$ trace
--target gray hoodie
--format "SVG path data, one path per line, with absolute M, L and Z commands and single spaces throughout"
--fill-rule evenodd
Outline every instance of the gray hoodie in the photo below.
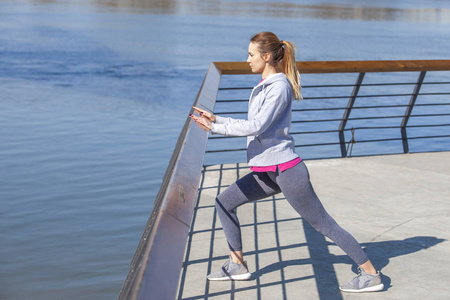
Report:
M 285 74 L 281 73 L 277 73 L 269 76 L 255 87 L 254 87 L 249 100 L 248 120 L 227 118 L 217 116 L 216 123 L 212 124 L 211 132 L 214 134 L 220 134 L 230 136 L 247 136 L 247 157 L 249 166 L 268 166 L 277 165 L 299 157 L 295 152 L 295 141 L 289 133 L 291 122 L 291 106 L 293 98 L 292 89 L 289 81 Z

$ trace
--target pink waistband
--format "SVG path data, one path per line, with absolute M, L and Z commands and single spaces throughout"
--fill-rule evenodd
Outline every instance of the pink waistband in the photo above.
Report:
M 277 170 L 277 168 L 279 168 L 281 172 L 293 167 L 299 163 L 301 162 L 301 158 L 299 157 L 296 158 L 290 161 L 277 165 L 269 166 L 265 166 L 261 167 L 255 166 L 250 167 L 250 171 L 251 170 L 255 172 L 276 172 Z

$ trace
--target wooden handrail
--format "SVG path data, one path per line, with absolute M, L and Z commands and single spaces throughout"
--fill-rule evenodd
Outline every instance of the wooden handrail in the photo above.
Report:
M 417 71 L 446 71 L 450 70 L 450 60 L 385 60 L 383 61 L 301 61 L 297 62 L 297 66 L 301 74 L 312 73 L 354 73 L 377 72 L 394 72 Z M 247 62 L 213 62 L 223 75 L 238 74 L 252 74 L 251 70 Z

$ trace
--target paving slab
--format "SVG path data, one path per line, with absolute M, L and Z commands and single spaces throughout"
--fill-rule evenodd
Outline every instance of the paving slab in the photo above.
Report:
M 347 282 L 355 276 L 356 266 L 338 246 L 317 232 L 294 211 L 281 194 L 244 205 L 238 208 L 238 215 L 241 223 L 245 258 L 252 273 L 252 279 L 248 281 L 230 282 L 208 282 L 205 276 L 221 267 L 228 255 L 227 243 L 214 208 L 215 197 L 230 184 L 251 171 L 246 164 L 217 165 L 205 167 L 186 250 L 186 257 L 181 273 L 178 299 L 387 299 L 450 299 L 450 289 L 447 278 L 450 278 L 450 272 L 445 266 L 450 264 L 450 152 L 439 152 L 306 161 L 314 188 L 325 207 L 340 225 L 355 236 L 377 268 L 381 269 L 385 290 L 375 293 L 353 294 L 339 292 L 338 286 Z

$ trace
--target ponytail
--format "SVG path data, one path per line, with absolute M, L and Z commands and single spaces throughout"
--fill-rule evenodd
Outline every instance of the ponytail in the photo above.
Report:
M 259 45 L 260 52 L 263 54 L 267 53 L 271 53 L 272 59 L 278 69 L 280 69 L 287 77 L 290 81 L 294 96 L 295 99 L 299 100 L 303 99 L 301 92 L 300 75 L 296 65 L 295 56 L 295 50 L 296 46 L 292 42 L 279 40 L 275 34 L 271 32 L 262 32 L 253 36 L 250 41 Z
M 284 56 L 280 63 L 282 72 L 286 75 L 290 82 L 294 93 L 294 98 L 298 100 L 302 100 L 303 98 L 301 93 L 300 76 L 296 63 L 295 58 L 295 51 L 296 45 L 291 42 L 286 41 L 282 41 L 284 48 Z

